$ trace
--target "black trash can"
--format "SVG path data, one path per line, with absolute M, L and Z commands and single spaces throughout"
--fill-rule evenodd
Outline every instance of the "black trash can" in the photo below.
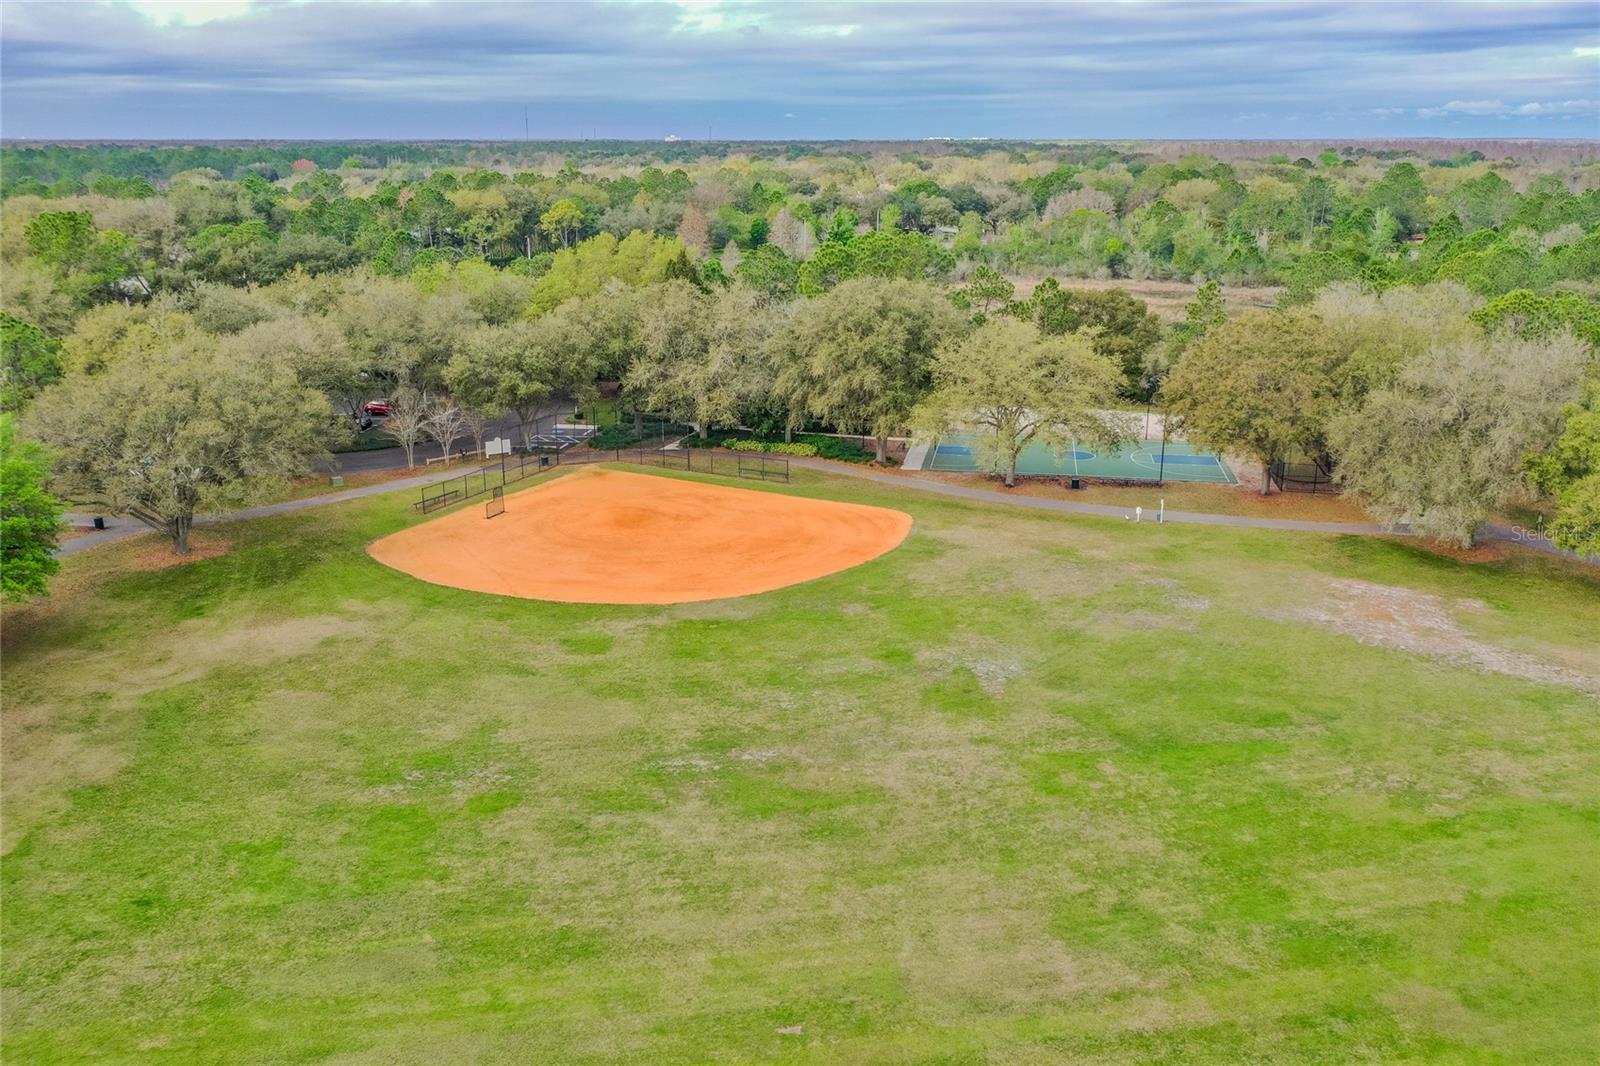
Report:
M 1070 479 L 1070 488 L 1074 490 L 1078 490 L 1082 488 L 1082 484 L 1081 479 L 1075 477 Z
M 104 518 L 100 516 L 95 516 L 93 519 L 93 528 L 97 530 L 103 530 L 106 528 Z

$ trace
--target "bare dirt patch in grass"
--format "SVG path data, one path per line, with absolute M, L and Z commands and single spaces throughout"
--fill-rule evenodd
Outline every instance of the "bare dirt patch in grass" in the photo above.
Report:
M 1441 542 L 1420 538 L 1407 540 L 1430 553 L 1464 563 L 1475 564 L 1500 562 L 1509 558 L 1515 549 L 1513 545 L 1499 541 L 1486 541 L 1476 544 L 1470 548 L 1463 548 Z
M 1023 675 L 1023 666 L 1020 661 L 991 647 L 987 649 L 972 649 L 954 654 L 939 654 L 931 658 L 930 666 L 948 678 L 960 671 L 970 672 L 982 692 L 991 699 L 1004 695 L 1007 683 Z
M 1213 599 L 1187 590 L 1182 582 L 1172 578 L 1155 576 L 1117 583 L 1095 599 L 1094 624 L 1108 632 L 1128 633 L 1163 628 L 1197 631 L 1203 613 L 1216 607 Z
M 927 896 L 945 901 L 929 919 L 907 923 L 899 962 L 911 987 L 933 1000 L 970 1009 L 1020 1011 L 1036 999 L 1069 1000 L 1129 992 L 1138 986 L 1140 976 L 1114 958 L 1091 951 L 1075 952 L 1045 929 L 1046 905 L 1013 887 L 974 883 L 957 872 L 935 870 L 929 875 L 934 889 Z
M 8 708 L 0 733 L 7 812 L 0 838 L 0 853 L 8 853 L 20 838 L 22 827 L 37 824 L 49 813 L 64 811 L 69 804 L 68 788 L 110 782 L 129 760 L 124 746 L 109 741 L 112 730 L 85 727 L 69 730 L 60 725 L 72 712 L 56 703 Z
M 157 571 L 219 557 L 228 553 L 233 547 L 232 537 L 225 531 L 218 529 L 204 529 L 191 531 L 189 553 L 184 555 L 173 554 L 170 538 L 154 533 L 136 538 L 125 552 L 123 569 L 137 571 Z
M 1330 579 L 1325 584 L 1326 595 L 1321 601 L 1292 611 L 1293 618 L 1318 624 L 1367 644 L 1397 649 L 1541 683 L 1566 685 L 1600 696 L 1600 677 L 1568 669 L 1473 637 L 1454 619 L 1445 600 L 1434 594 L 1351 579 Z
M 202 622 L 186 623 L 174 630 L 175 644 L 184 658 L 192 662 L 221 663 L 262 663 L 306 654 L 327 639 L 371 632 L 370 626 L 358 618 L 336 615 L 319 615 L 284 619 L 241 626 L 218 635 L 212 626 L 204 642 L 194 639 L 204 627 Z M 203 646 L 203 653 L 192 650 L 197 645 Z
M 1139 583 L 1164 591 L 1169 606 L 1184 611 L 1201 611 L 1210 609 L 1215 605 L 1210 598 L 1185 592 L 1182 583 L 1175 579 L 1160 577 L 1145 578 Z
M 141 662 L 134 668 L 98 678 L 101 686 L 128 698 L 160 689 L 199 680 L 218 667 L 255 667 L 308 654 L 326 640 L 369 632 L 367 625 L 356 617 L 321 615 L 221 627 L 212 618 L 183 622 L 149 641 Z

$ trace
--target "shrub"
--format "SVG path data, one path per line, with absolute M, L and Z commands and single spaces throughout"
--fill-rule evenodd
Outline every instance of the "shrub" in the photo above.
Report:
M 724 430 L 712 428 L 704 440 L 694 436 L 685 437 L 681 445 L 694 448 L 726 448 L 730 450 L 825 458 L 832 460 L 856 463 L 870 463 L 873 459 L 873 452 L 863 446 L 858 438 L 851 437 L 843 438 L 817 433 L 797 434 L 792 444 L 776 439 L 780 434 L 739 435 L 739 431 Z
M 814 444 L 799 442 L 794 443 L 770 442 L 742 439 L 744 440 L 725 440 L 724 446 L 729 449 L 743 452 L 756 452 L 794 456 L 808 457 L 817 456 L 820 452 Z
M 641 435 L 634 433 L 631 422 L 608 425 L 599 428 L 588 439 L 588 445 L 592 448 L 606 450 L 614 450 L 632 447 L 642 439 Z
M 840 438 L 817 434 L 806 434 L 801 439 L 815 448 L 818 456 L 832 460 L 859 463 L 867 463 L 873 461 L 874 455 L 855 438 Z

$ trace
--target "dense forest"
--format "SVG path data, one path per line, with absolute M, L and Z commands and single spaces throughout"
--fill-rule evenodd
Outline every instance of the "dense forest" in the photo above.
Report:
M 1513 434 L 1491 421 L 1470 430 L 1498 448 L 1492 470 L 1429 498 L 1400 474 L 1379 485 L 1345 462 L 1346 488 L 1382 516 L 1458 540 L 1517 491 L 1563 501 L 1566 544 L 1600 544 L 1600 463 L 1592 350 L 1600 337 L 1600 154 L 1592 143 L 1139 144 L 972 142 L 915 143 L 262 143 L 0 146 L 3 402 L 31 435 L 56 448 L 54 475 L 63 489 L 161 513 L 158 496 L 190 514 L 265 469 L 293 472 L 344 433 L 369 398 L 411 395 L 457 431 L 509 413 L 525 424 L 552 395 L 588 396 L 601 380 L 621 381 L 625 403 L 696 426 L 741 425 L 784 435 L 822 425 L 883 440 L 927 419 L 967 366 L 988 367 L 988 383 L 965 380 L 967 409 L 1021 377 L 1097 382 L 1072 394 L 1104 405 L 1161 398 L 1201 441 L 1267 461 L 1284 452 L 1362 457 L 1363 471 L 1384 467 L 1363 445 L 1394 434 L 1381 420 L 1449 380 L 1518 385 L 1527 393 Z M 120 485 L 84 453 L 134 449 L 110 404 L 153 410 L 172 395 L 172 424 L 248 426 L 258 454 L 185 484 Z M 1184 319 L 1168 323 L 1118 287 L 1074 288 L 1072 279 L 1172 280 L 1196 287 Z M 1222 290 L 1275 285 L 1277 310 L 1229 316 Z M 1271 426 L 1229 422 L 1251 390 L 1276 399 Z M 1034 390 L 1010 407 L 1051 410 L 1064 393 Z M 1065 408 L 1055 427 L 1082 424 Z
M 536 278 L 550 268 L 554 252 L 606 233 L 622 240 L 634 231 L 677 238 L 697 261 L 760 254 L 744 268 L 747 280 L 778 290 L 818 291 L 857 268 L 847 238 L 874 232 L 896 238 L 869 242 L 867 272 L 887 270 L 945 280 L 981 262 L 1004 272 L 1219 281 L 1227 285 L 1284 285 L 1298 301 L 1329 281 L 1359 278 L 1373 286 L 1451 278 L 1486 296 L 1600 275 L 1600 163 L 1593 157 L 1496 159 L 1440 141 L 1432 158 L 1411 150 L 1337 146 L 1225 162 L 1201 151 L 1168 160 L 1148 151 L 1098 144 L 1060 146 L 947 141 L 874 152 L 852 145 L 579 144 L 329 144 L 154 146 L 6 146 L 0 153 L 9 263 L 24 258 L 16 238 L 37 213 L 84 212 L 108 238 L 97 250 L 101 268 L 159 290 L 183 291 L 197 281 L 261 285 L 299 268 L 314 274 L 364 264 L 381 274 L 404 275 L 438 262 L 474 258 Z

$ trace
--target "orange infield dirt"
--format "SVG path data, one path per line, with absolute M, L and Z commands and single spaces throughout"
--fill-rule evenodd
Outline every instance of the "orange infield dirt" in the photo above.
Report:
M 911 529 L 912 517 L 900 511 L 589 467 L 505 497 L 505 513 L 488 519 L 482 502 L 382 538 L 367 548 L 377 561 L 431 583 L 496 594 L 573 603 L 660 604 L 718 599 L 764 592 L 843 571 L 899 546 Z

